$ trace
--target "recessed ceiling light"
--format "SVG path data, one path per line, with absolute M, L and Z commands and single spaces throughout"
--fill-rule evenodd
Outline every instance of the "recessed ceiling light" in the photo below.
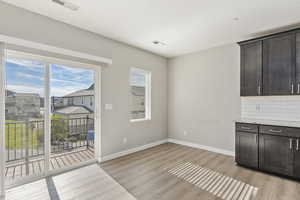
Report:
M 166 44 L 157 40 L 156 40 L 152 42 L 153 44 L 157 45 L 161 45 L 165 46 Z
M 60 5 L 70 9 L 70 10 L 77 11 L 79 8 L 80 7 L 72 3 L 65 0 L 52 0 L 52 2 L 53 2 Z

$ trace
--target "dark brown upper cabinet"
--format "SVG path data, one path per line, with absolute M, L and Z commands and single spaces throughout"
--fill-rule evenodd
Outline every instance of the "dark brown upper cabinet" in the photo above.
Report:
M 279 36 L 264 40 L 263 43 L 263 87 L 264 95 L 291 95 L 295 94 L 295 73 L 296 69 L 295 64 L 296 66 L 295 51 L 296 51 L 295 46 L 295 34 L 284 34 Z
M 300 33 L 297 33 L 296 36 L 296 83 L 295 81 L 296 85 L 295 93 L 299 95 L 300 93 Z
M 241 45 L 241 96 L 254 96 L 261 95 L 262 93 L 262 41 L 258 41 L 253 43 Z
M 245 41 L 239 42 L 241 49 L 241 96 L 257 96 L 262 95 L 266 96 L 275 95 L 300 95 L 300 28 L 269 35 Z

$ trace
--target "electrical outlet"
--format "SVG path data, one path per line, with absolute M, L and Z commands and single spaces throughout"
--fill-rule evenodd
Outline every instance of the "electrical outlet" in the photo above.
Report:
M 127 137 L 123 138 L 123 143 L 126 144 L 127 142 L 127 138 L 125 138 Z
M 188 135 L 187 134 L 187 131 L 183 131 L 184 136 Z

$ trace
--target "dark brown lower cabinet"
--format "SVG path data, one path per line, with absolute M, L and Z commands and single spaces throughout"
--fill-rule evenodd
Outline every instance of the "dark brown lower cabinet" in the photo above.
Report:
M 277 173 L 289 176 L 293 176 L 293 153 L 294 155 L 293 149 L 292 138 L 278 136 L 268 135 L 261 134 L 259 137 L 259 168 L 266 171 Z
M 236 131 L 236 162 L 242 165 L 244 165 L 255 168 L 258 168 L 258 135 L 257 133 L 245 132 L 238 131 L 237 133 Z
M 300 180 L 300 128 L 281 126 L 275 126 L 259 124 L 236 123 L 236 162 L 241 165 L 247 167 L 256 168 L 260 170 L 290 177 Z
M 296 178 L 300 178 L 300 139 L 296 139 L 295 142 L 296 140 L 296 147 L 294 153 L 294 175 Z

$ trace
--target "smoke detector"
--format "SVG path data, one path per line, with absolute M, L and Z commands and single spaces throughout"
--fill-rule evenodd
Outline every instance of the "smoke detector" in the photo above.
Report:
M 79 9 L 79 6 L 76 5 L 68 1 L 64 0 L 52 0 L 52 2 L 53 2 L 60 5 L 65 7 L 71 10 L 76 11 Z

